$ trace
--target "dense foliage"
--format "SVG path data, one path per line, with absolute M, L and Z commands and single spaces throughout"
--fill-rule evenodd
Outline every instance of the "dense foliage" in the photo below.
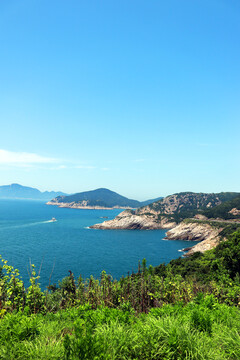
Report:
M 240 359 L 240 312 L 240 231 L 228 235 L 228 241 L 220 243 L 218 247 L 203 254 L 197 253 L 191 257 L 174 260 L 166 265 L 162 264 L 155 268 L 146 266 L 145 259 L 139 266 L 139 271 L 115 282 L 103 271 L 100 279 L 75 279 L 72 273 L 57 284 L 50 285 L 46 291 L 42 291 L 33 265 L 29 288 L 25 288 L 17 270 L 10 266 L 2 258 L 2 268 L 0 274 L 0 359 L 166 359 Z

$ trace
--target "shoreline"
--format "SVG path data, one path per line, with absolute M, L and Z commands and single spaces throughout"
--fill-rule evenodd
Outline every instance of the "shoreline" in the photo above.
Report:
M 60 208 L 64 208 L 79 209 L 96 210 L 110 210 L 119 209 L 125 210 L 127 209 L 132 210 L 135 208 L 126 207 L 122 207 L 118 206 L 110 207 L 97 206 L 93 206 L 85 205 L 87 206 L 79 205 L 78 205 L 74 203 L 57 203 L 50 201 L 45 204 L 47 205 L 57 206 Z

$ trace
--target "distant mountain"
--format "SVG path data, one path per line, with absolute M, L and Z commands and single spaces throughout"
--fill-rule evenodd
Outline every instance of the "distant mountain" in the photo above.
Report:
M 150 204 L 158 201 L 162 199 L 163 199 L 163 197 L 159 197 L 157 198 L 144 201 L 141 202 L 141 206 L 146 206 Z
M 48 203 L 50 205 L 58 205 L 62 207 L 82 208 L 83 207 L 95 207 L 112 208 L 116 207 L 129 208 L 139 208 L 147 203 L 151 202 L 151 200 L 143 202 L 140 202 L 136 200 L 129 199 L 123 196 L 119 195 L 119 194 L 108 189 L 100 188 L 95 190 L 84 192 L 78 193 L 68 196 L 59 196 L 55 198 Z
M 10 184 L 12 185 L 8 185 L 0 186 L 0 198 L 23 199 L 28 199 L 43 200 L 47 201 L 53 198 L 54 197 L 62 195 L 67 195 L 61 192 L 48 191 L 42 192 L 35 188 L 23 186 L 18 184 Z

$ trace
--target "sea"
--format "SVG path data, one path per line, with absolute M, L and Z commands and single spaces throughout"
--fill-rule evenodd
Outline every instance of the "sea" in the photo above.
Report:
M 99 279 L 103 270 L 114 279 L 119 279 L 129 273 L 136 272 L 138 268 L 138 262 L 146 257 L 147 265 L 157 266 L 162 263 L 167 263 L 172 259 L 182 256 L 181 249 L 185 247 L 193 246 L 196 242 L 177 240 L 165 240 L 166 230 L 101 230 L 89 229 L 90 225 L 112 219 L 122 211 L 118 209 L 108 210 L 96 210 L 59 208 L 55 206 L 50 206 L 41 201 L 23 200 L 5 200 L 0 200 L 0 254 L 9 264 L 18 269 L 26 287 L 29 286 L 30 265 L 34 263 L 37 275 L 41 276 L 39 282 L 43 291 L 50 284 L 57 284 L 71 271 L 77 279 L 80 275 L 86 279 L 92 275 Z M 53 216 L 58 221 L 52 223 Z

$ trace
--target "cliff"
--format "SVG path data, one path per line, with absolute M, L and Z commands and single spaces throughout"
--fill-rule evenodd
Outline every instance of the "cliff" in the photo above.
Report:
M 182 222 L 172 229 L 166 233 L 166 239 L 173 240 L 183 240 L 200 241 L 196 245 L 191 248 L 187 248 L 188 252 L 184 255 L 191 255 L 196 252 L 203 252 L 211 249 L 217 246 L 221 238 L 219 234 L 223 230 L 224 226 L 219 226 L 215 227 L 210 224 L 206 223 L 201 223 L 193 222 L 187 221 L 189 222 Z

